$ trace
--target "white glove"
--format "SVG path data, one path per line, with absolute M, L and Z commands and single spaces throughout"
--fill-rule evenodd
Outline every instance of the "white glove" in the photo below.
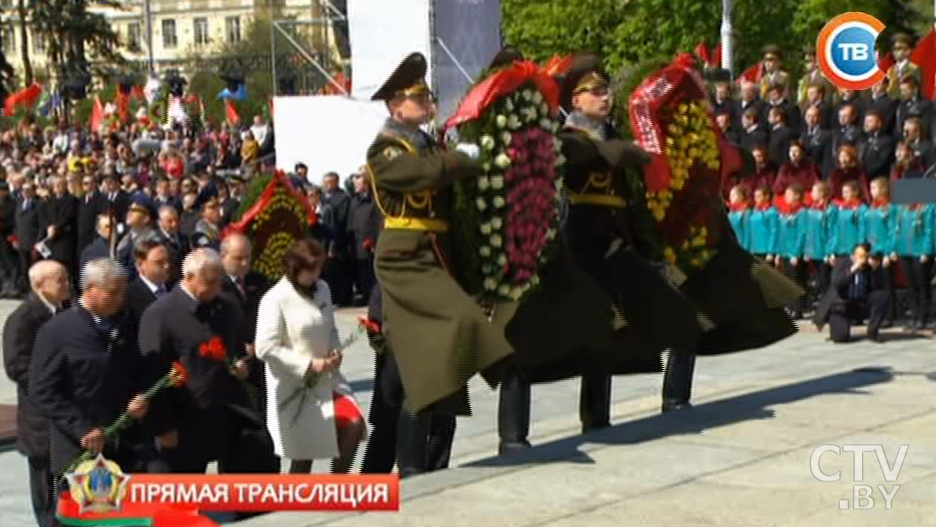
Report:
M 470 143 L 460 143 L 456 146 L 455 150 L 469 157 L 474 160 L 477 160 L 480 156 L 480 149 L 478 145 Z

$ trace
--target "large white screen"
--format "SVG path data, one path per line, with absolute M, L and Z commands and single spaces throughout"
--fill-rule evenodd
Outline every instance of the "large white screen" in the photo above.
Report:
M 388 115 L 385 105 L 381 102 L 360 101 L 337 95 L 325 96 L 277 97 L 274 101 L 274 118 L 276 133 L 275 149 L 278 168 L 290 172 L 299 161 L 309 166 L 309 177 L 314 184 L 321 184 L 322 175 L 330 171 L 338 172 L 342 180 L 366 162 L 366 153 Z
M 430 0 L 348 0 L 348 15 L 352 61 L 353 97 L 368 100 L 379 88 L 403 59 L 411 52 L 422 52 L 429 60 L 431 66 Z M 431 70 L 427 75 L 427 79 L 431 84 L 432 75 Z

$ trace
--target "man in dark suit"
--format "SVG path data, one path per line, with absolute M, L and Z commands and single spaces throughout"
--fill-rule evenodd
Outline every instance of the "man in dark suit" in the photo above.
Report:
M 239 308 L 220 293 L 225 274 L 220 256 L 213 249 L 199 248 L 189 253 L 183 265 L 183 279 L 171 293 L 152 304 L 143 314 L 140 331 L 140 346 L 147 369 L 149 382 L 155 382 L 177 359 L 188 368 L 189 376 L 186 386 L 164 390 L 153 399 L 149 426 L 157 438 L 158 455 L 150 467 L 151 472 L 203 473 L 211 460 L 218 460 L 222 472 L 262 472 L 269 469 L 257 461 L 269 459 L 273 446 L 257 413 L 252 406 L 242 382 L 249 377 L 249 369 L 245 360 L 244 323 Z M 227 360 L 210 356 L 202 351 L 211 341 L 220 342 Z
M 144 416 L 148 405 L 141 393 L 141 357 L 137 350 L 136 340 L 120 311 L 122 307 L 126 288 L 125 270 L 110 258 L 91 261 L 82 271 L 81 282 L 84 289 L 78 302 L 49 321 L 40 329 L 36 341 L 29 374 L 29 400 L 51 421 L 51 473 L 56 479 L 60 478 L 72 462 L 86 450 L 114 461 L 129 473 L 139 471 L 145 458 L 141 453 L 148 446 L 137 423 L 119 435 L 119 442 L 105 436 L 104 429 L 116 420 L 125 409 L 137 421 Z
M 741 121 L 742 127 L 739 133 L 739 146 L 749 152 L 753 152 L 755 148 L 762 147 L 766 148 L 768 144 L 768 138 L 767 134 L 762 128 L 760 124 L 760 111 L 754 108 L 749 108 L 743 112 Z
M 355 188 L 355 194 L 351 202 L 348 225 L 350 241 L 353 245 L 352 255 L 355 261 L 356 269 L 356 285 L 363 304 L 366 304 L 376 283 L 374 264 L 374 252 L 379 234 L 383 225 L 383 218 L 374 201 L 370 187 L 369 181 L 364 175 L 357 175 L 354 180 Z
M 851 145 L 857 147 L 863 138 L 862 128 L 859 125 L 857 109 L 851 105 L 847 104 L 840 107 L 838 114 L 839 126 L 834 129 L 832 141 L 833 156 L 837 159 L 838 153 L 842 145 Z
M 171 286 L 175 285 L 181 278 L 182 261 L 190 249 L 188 237 L 179 232 L 179 214 L 176 208 L 169 205 L 160 206 L 158 213 L 157 232 L 158 240 L 165 246 L 169 254 L 170 264 L 170 274 L 167 284 Z
M 137 276 L 128 286 L 125 305 L 127 313 L 132 323 L 138 327 L 144 311 L 159 298 L 167 294 L 166 282 L 170 273 L 170 261 L 167 249 L 158 241 L 154 239 L 143 239 L 136 242 L 134 248 L 134 259 L 137 270 Z
M 41 210 L 41 221 L 46 230 L 45 242 L 50 252 L 49 258 L 62 263 L 70 273 L 74 273 L 74 261 L 77 233 L 78 199 L 69 193 L 66 178 L 59 176 L 54 176 L 51 180 L 52 194 L 48 197 Z
M 153 198 L 154 205 L 158 209 L 168 205 L 174 207 L 177 211 L 181 209 L 181 204 L 176 196 L 172 195 L 169 178 L 161 177 L 156 182 L 156 192 Z
M 768 103 L 765 110 L 768 114 L 763 117 L 769 121 L 769 111 L 774 108 L 778 109 L 783 113 L 786 125 L 794 132 L 799 133 L 801 126 L 801 115 L 799 107 L 786 98 L 785 85 L 781 84 L 774 84 L 768 88 Z
M 890 169 L 894 159 L 894 153 L 896 142 L 894 138 L 882 132 L 883 124 L 883 117 L 875 110 L 869 110 L 865 116 L 864 130 L 865 134 L 864 140 L 859 145 L 861 163 L 865 173 L 870 181 L 879 177 L 889 177 Z
M 0 280 L 2 280 L 2 290 L 0 290 L 0 298 L 16 296 L 17 288 L 19 281 L 19 258 L 10 240 L 15 233 L 16 201 L 12 196 L 8 184 L 4 181 L 0 181 Z
M 115 220 L 109 213 L 97 215 L 97 237 L 82 252 L 79 259 L 79 270 L 84 268 L 85 264 L 93 260 L 101 258 L 107 258 L 111 256 L 111 238 Z
M 746 128 L 741 121 L 744 115 L 749 109 L 753 109 L 757 115 L 757 121 L 759 125 L 766 121 L 765 103 L 760 96 L 760 88 L 758 84 L 753 82 L 743 82 L 741 89 L 741 97 L 736 107 L 736 116 L 738 120 L 735 127 L 738 129 Z M 763 129 L 763 126 L 758 127 Z
M 350 245 L 348 239 L 348 217 L 350 205 L 350 198 L 347 192 L 340 187 L 338 174 L 333 172 L 326 174 L 323 179 L 324 189 L 322 201 L 322 223 L 329 235 L 328 239 L 325 243 L 328 254 L 328 258 L 323 271 L 323 278 L 331 287 L 334 303 L 338 306 L 349 306 L 352 301 L 352 286 L 353 264 L 350 258 Z
M 117 219 L 117 232 L 118 236 L 123 235 L 125 227 L 123 223 L 124 222 L 131 204 L 131 199 L 129 195 L 122 190 L 119 176 L 112 170 L 108 170 L 103 177 L 105 208 L 104 212 L 112 212 Z
M 49 512 L 52 508 L 51 500 L 53 479 L 50 471 L 49 422 L 29 400 L 29 371 L 35 339 L 40 328 L 60 309 L 70 296 L 70 282 L 67 273 L 62 265 L 54 261 L 40 261 L 33 265 L 29 272 L 32 291 L 24 302 L 19 305 L 8 317 L 3 327 L 3 346 L 4 364 L 7 376 L 17 384 L 17 430 L 19 451 L 28 458 L 32 506 L 38 524 L 43 527 L 49 526 Z
M 28 271 L 35 259 L 34 247 L 41 237 L 40 209 L 42 204 L 37 197 L 34 183 L 26 180 L 21 187 L 21 199 L 17 204 L 15 219 L 15 241 L 14 246 L 19 253 L 20 277 L 19 291 L 23 292 L 27 291 L 26 277 Z
M 830 131 L 821 128 L 821 110 L 815 107 L 809 107 L 804 114 L 804 127 L 801 138 L 810 158 L 820 169 L 823 179 L 827 179 L 835 168 L 835 159 L 832 150 L 832 140 Z
M 899 136 L 901 131 L 895 128 L 897 108 L 899 103 L 888 95 L 889 83 L 889 79 L 886 75 L 881 81 L 872 86 L 870 100 L 868 104 L 868 110 L 877 112 L 882 118 L 882 126 L 881 131 L 884 135 Z
M 87 173 L 82 179 L 82 187 L 85 193 L 79 202 L 77 221 L 77 235 L 76 256 L 79 261 L 82 251 L 93 242 L 97 234 L 97 215 L 107 212 L 107 200 L 102 194 L 98 192 L 96 179 L 91 175 Z
M 850 257 L 837 260 L 833 271 L 831 285 L 820 302 L 814 322 L 821 329 L 824 324 L 829 323 L 831 340 L 840 343 L 849 341 L 851 325 L 868 318 L 867 336 L 873 341 L 881 342 L 879 329 L 889 309 L 890 301 L 890 292 L 887 286 L 888 280 L 887 271 L 881 264 L 880 257 L 871 256 L 871 247 L 867 244 L 858 244 Z
M 928 140 L 932 139 L 931 135 L 934 131 L 933 122 L 933 105 L 932 101 L 923 98 L 920 93 L 919 83 L 914 76 L 908 76 L 900 80 L 900 86 L 901 100 L 898 105 L 896 116 L 896 126 L 898 132 L 903 130 L 905 121 L 914 116 L 919 117 L 922 128 L 921 138 Z
M 770 130 L 768 142 L 768 155 L 770 162 L 777 166 L 781 166 L 789 161 L 789 151 L 791 142 L 796 138 L 796 132 L 786 123 L 787 115 L 783 108 L 777 107 L 771 107 L 768 113 L 769 117 Z

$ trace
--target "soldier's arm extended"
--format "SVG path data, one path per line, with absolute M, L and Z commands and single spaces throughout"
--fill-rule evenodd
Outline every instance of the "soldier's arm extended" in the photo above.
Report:
M 379 138 L 370 149 L 368 156 L 368 163 L 379 186 L 388 190 L 405 193 L 450 187 L 457 180 L 480 176 L 480 166 L 466 155 L 456 152 L 450 152 L 439 150 L 410 152 L 400 143 L 390 138 Z
M 604 141 L 597 141 L 582 132 L 574 131 L 560 134 L 563 154 L 569 166 L 573 166 L 593 163 L 599 156 L 610 166 L 614 168 L 625 166 L 643 165 L 648 163 L 651 159 L 648 153 L 632 142 L 620 139 L 612 139 Z

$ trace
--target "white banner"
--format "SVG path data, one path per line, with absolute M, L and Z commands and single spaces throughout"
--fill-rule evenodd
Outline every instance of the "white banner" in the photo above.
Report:
M 367 101 L 382 85 L 406 56 L 414 52 L 424 53 L 431 66 L 430 0 L 348 0 L 348 15 L 352 61 L 353 97 Z M 427 81 L 432 82 L 432 71 L 427 73 Z
M 360 101 L 336 95 L 323 96 L 276 97 L 274 101 L 276 134 L 275 144 L 277 167 L 291 173 L 298 162 L 308 165 L 310 182 L 321 186 L 323 174 L 333 171 L 338 173 L 343 180 L 366 162 L 366 153 L 389 114 L 383 102 Z

